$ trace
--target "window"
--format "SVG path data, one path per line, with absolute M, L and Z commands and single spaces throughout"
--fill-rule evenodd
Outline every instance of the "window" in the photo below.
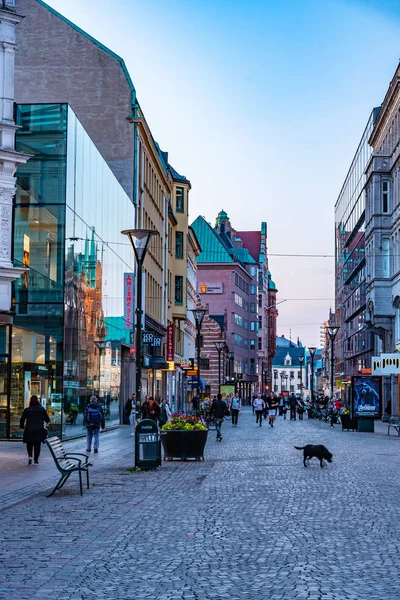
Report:
M 243 301 L 242 297 L 235 293 L 234 298 L 235 303 L 239 306 L 242 307 L 243 305 Z
M 210 366 L 209 365 L 209 358 L 200 358 L 200 370 L 209 370 Z
M 262 349 L 262 339 L 260 336 L 258 339 L 258 350 L 261 351 Z
M 183 258 L 183 232 L 177 231 L 175 237 L 175 254 L 176 258 Z
M 251 276 L 254 277 L 256 273 L 256 271 L 255 267 L 252 266 L 250 270 Z
M 389 246 L 390 240 L 387 238 L 383 239 L 382 240 L 382 276 L 386 278 L 390 276 L 390 268 L 389 259 L 390 261 L 389 252 Z
M 250 287 L 250 292 L 251 294 L 255 294 L 256 293 L 256 289 L 255 285 L 252 284 Z
M 251 304 L 250 302 L 250 311 L 251 313 L 255 313 L 256 311 L 256 305 L 253 301 Z
M 255 323 L 256 322 L 252 321 L 250 323 L 250 329 L 251 331 L 255 331 Z
M 250 359 L 250 374 L 255 374 L 255 363 L 254 359 Z
M 251 339 L 250 342 L 250 348 L 251 350 L 255 350 L 255 339 Z
M 179 187 L 177 188 L 176 189 L 176 211 L 179 212 L 184 212 L 184 188 L 180 187 Z
M 294 371 L 290 371 L 290 378 L 294 378 Z
M 389 213 L 389 181 L 382 181 L 382 213 Z
M 183 304 L 183 276 L 175 276 L 175 304 Z
M 258 325 L 259 331 L 262 327 L 262 316 L 259 316 L 258 319 Z
M 258 299 L 258 305 L 261 309 L 262 305 L 262 294 L 259 294 Z

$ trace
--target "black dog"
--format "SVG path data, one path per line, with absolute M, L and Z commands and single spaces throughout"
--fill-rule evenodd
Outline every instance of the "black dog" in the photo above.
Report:
M 323 467 L 323 461 L 324 459 L 331 463 L 333 456 L 324 445 L 315 445 L 309 444 L 303 447 L 295 447 L 295 449 L 302 450 L 304 451 L 304 455 L 303 462 L 304 466 L 307 467 L 306 460 L 307 458 L 311 458 L 315 457 L 320 460 L 320 466 Z

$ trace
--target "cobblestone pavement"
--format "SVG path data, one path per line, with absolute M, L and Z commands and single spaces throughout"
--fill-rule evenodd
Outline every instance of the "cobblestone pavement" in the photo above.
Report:
M 400 438 L 380 435 L 342 432 L 315 421 L 292 422 L 278 419 L 275 428 L 256 426 L 249 409 L 241 414 L 237 429 L 225 421 L 223 442 L 217 444 L 211 431 L 204 462 L 167 462 L 156 472 L 132 473 L 127 470 L 130 462 L 128 453 L 120 453 L 117 461 L 93 472 L 91 489 L 81 498 L 73 481 L 49 500 L 39 493 L 1 512 L 0 598 L 10 600 L 34 600 L 46 598 L 57 600 L 181 600 L 222 600 L 335 599 L 380 600 L 398 598 L 399 545 Z M 292 447 L 306 443 L 323 443 L 334 453 L 334 462 L 322 469 L 315 459 L 306 470 L 302 464 L 302 453 Z

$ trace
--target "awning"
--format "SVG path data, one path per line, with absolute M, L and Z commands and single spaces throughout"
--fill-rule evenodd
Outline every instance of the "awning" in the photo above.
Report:
M 197 386 L 198 382 L 198 378 L 197 376 L 193 376 L 191 377 L 192 381 L 192 385 Z M 200 377 L 200 389 L 203 390 L 205 389 L 205 384 L 204 380 Z

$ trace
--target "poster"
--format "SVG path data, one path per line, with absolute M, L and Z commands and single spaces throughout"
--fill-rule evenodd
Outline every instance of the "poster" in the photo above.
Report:
M 230 394 L 233 395 L 235 394 L 235 385 L 233 384 L 229 384 L 231 385 L 220 385 L 220 391 L 222 398 L 223 401 L 226 401 L 227 398 Z
M 377 376 L 352 376 L 352 394 L 351 399 L 352 401 L 351 410 L 353 418 L 380 418 L 382 410 L 381 377 Z
M 31 372 L 29 371 L 25 371 L 24 376 L 24 408 L 28 407 L 31 395 Z

